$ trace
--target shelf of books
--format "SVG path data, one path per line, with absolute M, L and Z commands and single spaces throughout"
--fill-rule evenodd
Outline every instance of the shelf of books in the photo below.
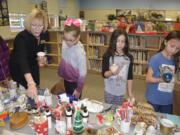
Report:
M 158 51 L 163 38 L 163 36 L 161 35 L 155 35 L 137 34 L 129 34 L 128 37 L 129 37 L 130 53 L 133 55 L 134 59 L 133 72 L 135 77 L 138 78 L 142 78 L 144 79 L 146 75 L 147 69 L 148 60 L 149 60 L 152 55 L 153 55 Z
M 55 29 L 50 29 L 49 31 L 48 29 L 49 35 L 49 42 L 45 42 L 47 56 L 48 62 L 48 66 L 52 67 L 56 67 L 59 66 L 61 58 L 61 52 L 63 37 L 63 31 L 62 31 L 58 29 L 53 30 Z M 82 32 L 81 34 L 81 38 L 80 40 L 83 44 L 86 52 L 88 55 L 87 50 L 87 46 L 88 36 L 87 32 Z
M 158 51 L 163 38 L 162 37 L 164 36 L 160 35 L 154 35 L 136 34 L 129 34 L 128 37 L 129 37 L 130 53 L 133 55 L 134 59 L 134 64 L 133 71 L 136 78 L 143 78 L 144 80 L 147 70 L 147 66 L 149 58 Z M 102 62 L 102 57 L 107 48 L 108 47 L 111 34 L 112 33 L 102 32 L 90 32 L 89 34 L 88 49 L 88 53 L 87 57 L 88 61 L 88 67 L 89 71 L 99 73 L 101 72 Z
M 128 37 L 129 37 L 130 53 L 133 55 L 134 59 L 134 65 L 133 70 L 135 77 L 142 78 L 144 78 L 146 74 L 147 70 L 147 65 L 148 61 L 152 55 L 153 55 L 158 51 L 163 38 L 163 36 L 161 35 L 155 35 L 135 34 L 129 34 Z M 87 63 L 88 71 L 95 73 L 101 73 L 102 63 L 102 58 L 109 45 L 110 38 L 111 34 L 110 32 L 90 32 L 86 31 L 81 33 L 81 37 L 80 41 L 83 43 L 87 56 Z M 60 62 L 61 45 L 63 36 L 63 32 L 61 31 L 49 31 L 50 33 L 50 39 L 46 46 L 50 46 L 47 50 L 48 62 L 49 66 L 58 66 Z
M 61 31 L 57 30 L 51 30 L 47 31 L 49 32 L 49 42 L 45 42 L 45 50 L 47 54 L 47 58 L 48 66 L 55 67 L 59 66 L 61 54 L 59 53 L 61 53 L 61 49 L 62 37 L 63 35 Z
M 87 40 L 88 44 L 87 47 L 88 47 L 87 51 L 88 55 L 87 56 L 88 66 L 88 70 L 92 72 L 99 73 L 101 72 L 102 64 L 102 57 L 106 50 L 108 46 L 110 38 L 111 33 L 103 32 L 89 32 L 88 35 L 88 42 Z

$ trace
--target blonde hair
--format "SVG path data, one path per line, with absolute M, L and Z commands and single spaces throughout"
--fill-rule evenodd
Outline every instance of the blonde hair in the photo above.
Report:
M 25 29 L 29 31 L 31 30 L 31 23 L 33 19 L 42 19 L 43 21 L 43 26 L 44 24 L 43 31 L 44 33 L 47 29 L 48 25 L 47 15 L 42 10 L 38 8 L 34 8 L 30 13 L 30 14 L 27 15 L 24 22 Z

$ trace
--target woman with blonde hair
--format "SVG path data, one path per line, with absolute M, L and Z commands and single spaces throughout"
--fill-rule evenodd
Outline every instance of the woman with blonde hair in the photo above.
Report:
M 27 95 L 32 98 L 34 98 L 37 94 L 37 86 L 39 86 L 40 82 L 39 66 L 44 66 L 46 62 L 46 61 L 45 57 L 40 57 L 42 58 L 38 59 L 37 54 L 39 52 L 43 52 L 44 50 L 44 46 L 43 44 L 45 40 L 45 31 L 46 33 L 48 23 L 46 14 L 41 10 L 37 8 L 36 8 L 31 11 L 31 13 L 26 16 L 24 24 L 25 28 L 25 30 L 21 31 L 15 38 L 14 42 L 14 46 L 12 52 L 10 56 L 9 67 L 10 65 L 10 72 L 13 80 L 17 82 L 19 84 L 27 88 Z

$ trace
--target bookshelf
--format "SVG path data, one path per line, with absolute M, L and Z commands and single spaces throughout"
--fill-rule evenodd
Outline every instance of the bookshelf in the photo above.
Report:
M 147 70 L 147 66 L 149 58 L 153 55 L 158 51 L 163 38 L 163 36 L 159 34 L 154 34 L 152 35 L 148 34 L 144 34 L 140 33 L 142 34 L 130 34 L 128 35 L 130 48 L 130 53 L 133 55 L 134 59 L 134 64 L 133 71 L 136 78 L 145 78 Z M 105 32 L 89 32 L 88 48 L 88 53 L 87 57 L 88 65 L 88 70 L 92 72 L 99 73 L 101 72 L 102 62 L 102 57 L 107 48 L 109 44 L 111 33 Z
M 129 37 L 130 51 L 134 58 L 134 64 L 133 71 L 136 78 L 145 78 L 146 73 L 147 69 L 147 65 L 149 58 L 157 52 L 163 39 L 163 35 L 159 34 L 152 34 L 154 35 L 148 34 L 144 34 L 140 33 L 142 34 L 129 34 L 128 37 Z M 102 63 L 102 57 L 106 50 L 109 44 L 111 33 L 109 32 L 94 32 L 86 31 L 81 33 L 81 37 L 80 41 L 83 43 L 87 56 L 87 63 L 88 71 L 90 72 L 97 73 L 101 73 Z M 48 43 L 47 41 L 47 46 L 48 44 L 50 48 L 47 52 L 47 56 L 49 56 L 49 66 L 58 66 L 60 62 L 61 52 L 61 47 L 63 32 L 58 30 L 57 31 L 51 30 L 53 31 L 49 31 L 50 39 Z
M 89 37 L 87 43 L 88 43 L 87 48 L 87 58 L 88 66 L 88 70 L 92 72 L 99 73 L 101 72 L 102 64 L 102 57 L 108 46 L 111 34 L 112 33 L 102 32 L 90 32 L 89 31 L 88 36 Z
M 129 40 L 130 49 L 130 53 L 132 54 L 134 58 L 134 62 L 133 71 L 136 78 L 145 78 L 147 70 L 147 67 L 148 61 L 152 55 L 154 55 L 159 49 L 161 43 L 163 39 L 163 36 L 159 34 L 128 34 Z
M 48 30 L 49 34 L 49 41 L 47 42 L 45 42 L 45 50 L 47 55 L 48 63 L 47 65 L 50 67 L 58 67 L 60 63 L 61 57 L 61 52 L 63 37 L 63 31 L 62 31 L 58 29 L 50 29 Z M 87 54 L 87 46 L 88 36 L 87 32 L 83 32 L 81 33 L 81 37 L 80 41 L 83 43 L 84 47 L 84 48 Z
M 49 42 L 45 42 L 45 49 L 47 56 L 48 66 L 54 67 L 58 67 L 60 62 L 61 51 L 62 39 L 63 33 L 61 31 L 57 30 L 48 30 L 49 34 Z

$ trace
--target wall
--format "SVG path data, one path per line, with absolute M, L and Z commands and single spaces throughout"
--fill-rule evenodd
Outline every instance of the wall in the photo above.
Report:
M 77 18 L 79 15 L 79 8 L 80 8 L 79 4 L 79 0 L 63 0 L 66 1 L 62 3 L 64 4 L 60 4 L 60 9 L 62 9 L 63 13 L 61 14 L 66 15 L 69 17 Z
M 85 14 L 85 19 L 90 20 L 107 20 L 108 13 L 109 14 L 116 14 L 116 11 L 113 9 L 100 9 L 102 10 L 94 9 L 88 9 L 84 10 Z
M 7 0 L 8 2 L 9 13 L 25 13 L 25 14 L 29 12 L 37 2 L 36 0 Z
M 116 9 L 149 9 L 168 10 L 172 10 L 171 12 L 167 13 L 168 16 L 172 16 L 173 17 L 179 15 L 180 15 L 180 12 L 174 11 L 176 10 L 180 10 L 180 0 L 110 0 L 80 0 L 80 9 L 85 11 L 85 19 L 92 20 L 96 19 L 101 20 L 106 20 L 108 14 L 116 14 Z
M 164 9 L 179 10 L 180 5 L 180 1 L 178 0 L 80 0 L 80 5 L 81 9 L 105 9 L 122 8 L 131 8 L 148 9 L 148 8 L 155 9 Z
M 72 17 L 78 17 L 79 15 L 79 4 L 80 6 L 79 0 L 46 0 L 47 2 L 48 13 L 51 14 L 61 15 L 59 13 L 60 9 L 63 10 L 63 15 L 66 15 Z M 7 0 L 8 2 L 9 13 L 23 13 L 25 14 L 29 13 L 34 6 L 35 4 L 39 4 L 42 0 Z M 11 33 L 9 26 L 3 26 L 1 27 L 0 28 L 0 34 L 5 38 L 11 38 L 14 34 L 15 33 Z

